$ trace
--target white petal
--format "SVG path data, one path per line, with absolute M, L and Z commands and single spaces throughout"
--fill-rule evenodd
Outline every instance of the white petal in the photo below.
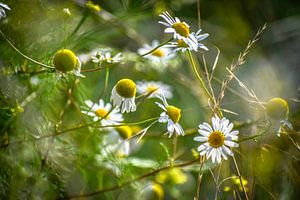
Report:
M 194 137 L 194 141 L 203 142 L 209 141 L 208 140 L 208 138 L 206 137 L 200 136 L 196 136 L 198 137 Z
M 239 145 L 237 143 L 230 141 L 225 140 L 224 143 L 226 145 L 230 147 L 238 147 Z

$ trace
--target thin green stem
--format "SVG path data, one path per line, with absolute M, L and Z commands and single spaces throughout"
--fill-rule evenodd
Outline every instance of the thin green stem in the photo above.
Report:
M 31 58 L 23 53 L 14 46 L 7 38 L 1 30 L 0 29 L 0 33 L 2 36 L 13 49 L 23 57 L 28 60 L 36 64 L 49 69 L 55 69 L 54 67 L 47 65 L 43 63 L 37 61 Z
M 152 53 L 156 50 L 162 46 L 163 46 L 169 42 L 173 40 L 173 38 L 170 38 L 170 39 L 160 44 L 156 47 L 150 51 L 141 55 L 143 57 Z
M 76 195 L 72 195 L 61 199 L 78 199 L 84 197 L 89 197 L 97 195 L 103 193 L 120 189 L 129 185 L 132 183 L 143 179 L 154 175 L 162 171 L 168 170 L 169 169 L 173 167 L 183 167 L 191 165 L 195 163 L 198 159 L 195 159 L 193 160 L 177 164 L 165 166 L 165 167 L 160 168 L 148 173 L 132 179 L 117 185 L 111 187 L 98 190 L 88 193 Z
M 64 48 L 68 47 L 67 46 L 67 20 L 65 17 L 64 22 Z
M 238 167 L 236 160 L 234 156 L 232 156 L 234 163 L 235 168 L 237 172 L 240 182 L 244 195 L 246 199 L 247 200 L 249 200 L 248 196 L 245 189 L 244 185 L 242 181 L 242 179 L 239 168 Z
M 202 87 L 203 88 L 210 99 L 213 99 L 212 95 L 211 95 L 206 86 L 200 75 L 197 70 L 193 57 L 190 51 L 188 50 L 187 49 L 187 53 L 191 63 L 192 67 L 192 68 L 200 83 Z
M 85 10 L 82 17 L 81 18 L 79 22 L 69 37 L 71 37 L 75 35 L 79 30 L 86 20 L 89 14 L 89 11 L 87 10 Z

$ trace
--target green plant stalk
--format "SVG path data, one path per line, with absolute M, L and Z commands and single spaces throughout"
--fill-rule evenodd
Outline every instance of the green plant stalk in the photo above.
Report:
M 236 157 L 232 156 L 234 163 L 235 168 L 237 172 L 240 182 L 244 195 L 246 199 L 246 200 L 250 200 L 249 199 L 244 186 L 242 180 L 240 172 L 235 158 Z
M 187 50 L 187 54 L 189 58 L 190 62 L 192 66 L 192 68 L 201 85 L 204 90 L 210 99 L 213 99 L 212 95 L 211 95 L 206 86 L 204 82 L 201 77 L 196 68 L 196 66 L 191 53 L 190 50 Z
M 69 37 L 69 38 L 74 36 L 79 30 L 86 20 L 89 15 L 89 11 L 87 10 L 85 10 L 82 17 L 81 18 L 79 22 Z
M 36 64 L 49 69 L 55 69 L 54 67 L 47 65 L 43 63 L 37 61 L 31 58 L 23 53 L 14 46 L 7 38 L 1 30 L 0 29 L 0 33 L 2 36 L 13 49 L 23 57 L 28 60 Z
M 141 55 L 143 57 L 152 53 L 156 50 L 162 46 L 163 46 L 169 42 L 173 40 L 173 38 L 170 38 L 170 39 L 164 42 L 163 42 L 156 47 L 150 51 Z

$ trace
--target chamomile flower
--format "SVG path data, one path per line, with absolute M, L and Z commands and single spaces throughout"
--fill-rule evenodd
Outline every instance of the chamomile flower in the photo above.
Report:
M 71 72 L 75 75 L 81 77 L 85 77 L 80 73 L 81 69 L 81 63 L 77 56 L 71 50 L 67 49 L 61 49 L 63 50 L 59 50 L 54 56 L 53 61 L 54 66 L 56 70 L 59 75 L 60 76 L 65 74 Z
M 269 100 L 266 104 L 266 114 L 269 120 L 272 124 L 272 128 L 277 132 L 277 136 L 280 137 L 280 133 L 282 132 L 282 128 L 285 126 L 286 126 L 290 129 L 294 129 L 293 128 L 292 124 L 288 121 L 289 107 L 288 103 L 284 99 L 277 97 Z
M 163 46 L 154 51 L 150 54 L 146 55 L 145 57 L 154 63 L 161 64 L 167 64 L 170 59 L 174 57 L 174 54 L 172 54 L 171 49 L 167 47 Z M 145 44 L 142 48 L 138 49 L 138 53 L 142 55 L 150 51 L 155 48 L 159 45 L 159 42 L 157 40 L 153 40 L 151 45 L 147 44 Z
M 99 64 L 103 64 L 101 63 L 105 62 L 110 64 L 119 63 L 121 62 L 123 58 L 121 53 L 119 53 L 115 55 L 112 57 L 110 52 L 107 52 L 103 54 L 104 53 L 98 52 L 97 52 L 95 56 L 91 56 L 92 62 Z
M 112 90 L 111 97 L 112 98 L 110 98 L 114 106 L 118 107 L 120 108 L 122 113 L 127 112 L 134 112 L 136 109 L 135 101 L 136 89 L 136 84 L 130 79 L 121 79 L 121 80 L 117 82 L 117 83 Z
M 167 27 L 164 32 L 167 33 L 173 34 L 173 38 L 176 39 L 181 40 L 191 48 L 196 51 L 197 51 L 198 47 L 198 41 L 194 34 L 191 34 L 189 25 L 187 23 L 180 21 L 177 17 L 173 18 L 168 12 L 164 12 L 159 16 L 162 17 L 165 21 L 166 22 L 160 21 L 159 22 L 159 23 L 164 25 L 167 26 Z
M 4 10 L 10 10 L 10 7 L 9 6 L 5 4 L 0 2 L 0 19 L 3 18 L 7 17 L 6 16 L 6 11 Z
M 168 104 L 164 95 L 157 95 L 157 97 L 164 103 L 162 104 L 158 102 L 154 102 L 165 111 L 160 114 L 160 118 L 157 120 L 162 123 L 167 123 L 167 130 L 169 134 L 169 138 L 170 137 L 172 136 L 174 132 L 178 135 L 184 135 L 184 131 L 179 123 L 178 123 L 181 117 L 181 110 L 178 108 L 174 106 Z
M 104 126 L 118 124 L 123 121 L 122 113 L 121 115 L 118 108 L 114 108 L 112 109 L 112 106 L 110 103 L 105 104 L 105 102 L 101 99 L 100 98 L 99 103 L 100 104 L 94 103 L 90 100 L 86 100 L 85 103 L 88 107 L 88 109 L 81 112 L 89 116 L 93 117 L 93 120 L 96 121 L 100 119 L 102 119 L 100 122 L 100 124 Z M 110 113 L 111 108 L 112 110 L 112 111 Z
M 196 33 L 192 33 L 190 34 L 194 35 L 197 40 L 197 42 L 198 48 L 196 49 L 191 48 L 190 46 L 185 43 L 182 39 L 177 40 L 177 42 L 169 42 L 166 46 L 168 47 L 175 48 L 175 51 L 179 51 L 184 52 L 187 50 L 193 51 L 191 50 L 198 51 L 200 49 L 202 49 L 208 51 L 208 48 L 202 43 L 200 42 L 205 39 L 210 35 L 208 33 L 202 34 L 200 34 L 201 30 L 200 28 Z
M 173 97 L 172 91 L 170 86 L 162 83 L 163 82 L 159 82 L 149 81 L 150 82 L 144 81 L 140 81 L 138 82 L 137 83 L 137 92 L 140 94 L 151 94 L 147 97 L 149 98 L 153 98 L 157 96 L 156 95 L 160 94 L 164 94 L 167 99 L 169 99 Z
M 198 131 L 201 136 L 194 137 L 194 140 L 200 142 L 205 142 L 199 146 L 197 150 L 199 151 L 201 156 L 205 155 L 208 160 L 211 156 L 213 164 L 217 161 L 220 164 L 222 156 L 227 161 L 227 155 L 233 156 L 233 152 L 230 149 L 230 147 L 238 147 L 238 145 L 235 141 L 238 139 L 238 135 L 239 131 L 237 130 L 232 131 L 233 125 L 229 120 L 225 118 L 220 119 L 218 116 L 212 117 L 212 126 L 205 122 L 199 125 Z

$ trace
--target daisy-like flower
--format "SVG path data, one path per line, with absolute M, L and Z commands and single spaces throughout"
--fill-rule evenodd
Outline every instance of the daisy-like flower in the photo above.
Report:
M 185 52 L 187 50 L 191 50 L 189 51 L 195 50 L 193 51 L 198 51 L 198 49 L 203 49 L 207 51 L 208 51 L 208 48 L 202 43 L 200 42 L 205 39 L 210 35 L 208 33 L 202 34 L 200 34 L 201 30 L 200 28 L 196 33 L 192 33 L 190 34 L 194 35 L 197 40 L 198 48 L 196 50 L 192 48 L 188 45 L 181 39 L 177 40 L 177 42 L 169 42 L 166 46 L 168 47 L 175 48 L 175 51 L 180 51 Z
M 159 16 L 162 17 L 165 21 L 166 22 L 160 21 L 159 22 L 159 23 L 164 25 L 167 26 L 167 27 L 164 32 L 167 33 L 173 34 L 173 38 L 176 39 L 181 40 L 191 48 L 196 51 L 197 51 L 198 47 L 198 41 L 194 34 L 191 34 L 189 25 L 187 23 L 180 21 L 177 17 L 173 18 L 168 12 L 164 12 Z
M 174 106 L 168 104 L 164 95 L 157 95 L 157 97 L 164 103 L 162 104 L 158 102 L 154 102 L 165 111 L 160 114 L 160 118 L 157 120 L 162 123 L 167 123 L 167 130 L 169 134 L 169 137 L 173 136 L 174 130 L 177 135 L 184 135 L 184 131 L 179 123 L 178 123 L 181 117 L 181 110 L 178 108 Z
M 144 57 L 155 63 L 163 64 L 167 64 L 168 60 L 169 60 L 174 57 L 174 54 L 172 54 L 171 49 L 167 47 L 163 46 L 154 51 L 150 54 L 149 54 Z M 142 48 L 138 49 L 138 53 L 141 55 L 142 55 L 150 51 L 155 48 L 159 45 L 159 42 L 157 40 L 153 40 L 151 45 L 147 44 L 144 44 L 144 46 Z
M 112 57 L 110 52 L 106 52 L 105 54 L 100 53 L 102 52 L 97 52 L 95 56 L 91 56 L 92 62 L 99 64 L 102 64 L 104 62 L 111 64 L 117 63 L 121 62 L 123 58 L 121 53 L 119 53 Z
M 69 73 L 71 72 L 75 75 L 81 77 L 86 77 L 80 73 L 81 71 L 81 62 L 78 57 L 74 54 L 74 52 L 68 49 L 63 49 L 61 50 L 60 50 L 54 55 L 53 62 L 55 69 L 59 76 L 61 76 L 67 73 Z
M 6 16 L 6 11 L 4 10 L 10 10 L 10 7 L 9 6 L 5 4 L 0 2 L 0 19 L 3 18 L 7 17 Z
M 147 97 L 149 98 L 153 98 L 160 94 L 164 94 L 167 99 L 169 99 L 173 97 L 172 91 L 170 86 L 162 83 L 163 82 L 159 82 L 149 81 L 150 82 L 144 81 L 140 81 L 138 82 L 137 83 L 137 92 L 140 94 L 151 94 Z
M 212 117 L 212 126 L 205 122 L 199 125 L 198 131 L 201 136 L 194 137 L 194 140 L 200 142 L 205 142 L 199 146 L 197 150 L 199 151 L 201 156 L 205 155 L 208 160 L 211 156 L 213 164 L 217 161 L 220 164 L 222 156 L 227 161 L 227 155 L 233 156 L 233 152 L 230 149 L 230 147 L 238 147 L 238 145 L 235 141 L 238 139 L 238 135 L 239 131 L 237 130 L 232 130 L 233 126 L 233 123 L 230 123 L 228 119 L 224 118 L 220 119 L 218 116 Z
M 136 109 L 135 101 L 136 89 L 136 84 L 130 79 L 121 79 L 121 80 L 117 82 L 117 83 L 112 90 L 111 97 L 112 98 L 110 98 L 114 106 L 118 107 L 120 108 L 122 113 L 127 112 L 134 112 Z
M 86 100 L 85 103 L 88 107 L 88 109 L 81 112 L 89 116 L 93 117 L 93 120 L 96 121 L 100 119 L 102 119 L 100 122 L 100 124 L 104 126 L 118 124 L 123 121 L 123 119 L 122 115 L 119 111 L 119 109 L 115 108 L 110 112 L 111 108 L 112 110 L 112 105 L 109 103 L 105 104 L 105 102 L 101 99 L 100 98 L 99 103 L 100 104 L 94 103 L 90 100 Z

